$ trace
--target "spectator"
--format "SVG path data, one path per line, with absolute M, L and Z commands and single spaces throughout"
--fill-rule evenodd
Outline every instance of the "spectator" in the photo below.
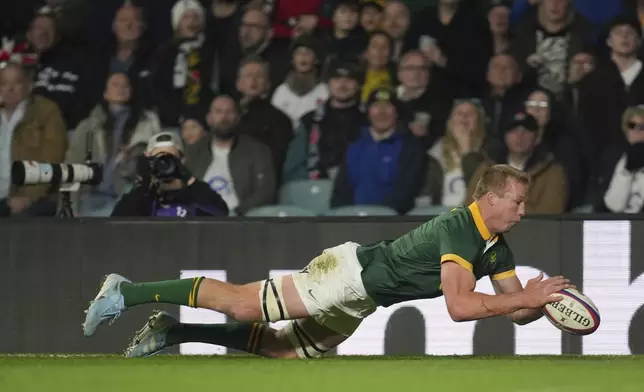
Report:
M 57 105 L 48 99 L 31 93 L 32 86 L 30 77 L 20 64 L 10 62 L 0 69 L 0 96 L 2 100 L 0 111 L 0 204 L 4 204 L 4 210 L 8 209 L 11 215 L 52 216 L 56 213 L 57 188 L 47 184 L 39 185 L 28 185 L 17 187 L 11 185 L 11 167 L 13 161 L 29 160 L 50 163 L 62 163 L 67 145 L 67 129 Z
M 569 0 L 544 0 L 539 3 L 537 12 L 526 15 L 525 19 L 517 29 L 513 44 L 512 51 L 517 60 L 524 76 L 528 80 L 534 80 L 541 87 L 551 92 L 558 98 L 562 98 L 567 80 L 567 67 L 573 55 L 581 51 L 591 39 L 591 31 L 589 23 L 581 15 L 577 13 Z
M 238 133 L 238 127 L 240 116 L 239 108 L 233 98 L 226 96 L 219 96 L 213 100 L 207 119 L 210 130 L 209 134 L 190 147 L 187 151 L 187 165 L 197 178 L 201 178 L 224 199 L 230 211 L 234 211 L 238 215 L 244 215 L 249 209 L 273 203 L 275 199 L 276 185 L 270 150 L 266 146 L 250 137 Z
M 513 57 L 507 54 L 497 54 L 490 59 L 487 75 L 488 90 L 484 96 L 483 105 L 487 118 L 487 134 L 486 149 L 496 151 L 495 155 L 501 152 L 503 144 L 503 131 L 502 126 L 509 122 L 513 113 L 522 108 L 523 101 L 522 100 L 526 92 L 526 88 L 522 81 L 516 61 Z
M 430 157 L 424 187 L 420 197 L 416 201 L 417 206 L 436 205 L 442 205 L 452 207 L 462 205 L 466 197 L 467 185 L 478 165 L 483 159 L 481 152 L 485 135 L 485 114 L 476 99 L 455 101 L 446 129 L 445 136 L 436 142 L 428 153 Z
M 473 194 L 477 184 L 485 169 L 495 164 L 507 164 L 531 175 L 531 184 L 528 190 L 525 206 L 526 214 L 557 214 L 565 212 L 567 200 L 567 182 L 564 170 L 556 161 L 553 155 L 539 143 L 539 125 L 534 117 L 524 112 L 517 112 L 505 131 L 504 137 L 508 153 L 496 159 L 486 159 L 478 168 L 469 182 L 467 203 L 471 203 Z
M 397 96 L 401 103 L 404 119 L 409 122 L 409 128 L 412 133 L 423 145 L 425 149 L 429 149 L 437 139 L 443 135 L 446 120 L 451 109 L 446 102 L 451 102 L 449 95 L 440 89 L 437 81 L 432 78 L 429 61 L 420 51 L 414 50 L 407 53 L 401 58 L 398 69 L 398 79 L 400 83 L 397 89 Z
M 581 90 L 581 85 L 585 78 L 595 70 L 595 59 L 591 48 L 587 48 L 589 49 L 575 54 L 571 59 L 568 68 L 567 88 L 565 93 L 564 100 L 568 108 L 570 108 L 575 118 L 580 118 L 581 114 L 580 110 Z
M 358 24 L 360 15 L 359 0 L 338 0 L 334 7 L 332 14 L 332 28 L 321 33 L 325 44 L 325 51 L 327 56 L 348 57 L 354 56 L 357 53 L 361 53 L 365 50 L 368 40 L 368 36 L 362 27 Z
M 293 137 L 293 129 L 291 120 L 280 110 L 274 107 L 267 98 L 269 66 L 261 58 L 251 57 L 244 60 L 240 66 L 239 75 L 237 79 L 238 90 L 241 94 L 241 118 L 237 133 L 251 136 L 269 147 L 273 158 L 273 167 L 276 171 L 276 175 L 281 172 L 286 156 L 289 144 Z
M 601 156 L 605 146 L 617 144 L 624 141 L 624 133 L 616 131 L 620 128 L 622 114 L 628 106 L 634 106 L 644 102 L 644 83 L 643 62 L 637 58 L 637 52 L 641 44 L 641 31 L 638 20 L 620 17 L 613 20 L 607 42 L 611 52 L 609 59 L 598 59 L 595 70 L 582 81 L 579 87 L 579 114 L 580 120 L 587 132 L 590 142 L 591 156 Z M 598 165 L 593 165 L 593 173 L 599 169 Z
M 292 122 L 294 130 L 298 127 L 301 116 L 315 109 L 319 102 L 327 101 L 328 95 L 328 89 L 325 83 L 320 82 L 320 50 L 313 36 L 308 35 L 297 37 L 292 46 L 292 69 L 287 76 L 285 82 L 278 87 L 272 97 L 271 103 L 287 115 Z
M 601 170 L 598 179 L 599 199 L 595 204 L 595 212 L 632 213 L 642 213 L 644 204 L 644 106 L 628 107 L 623 116 L 622 127 L 626 142 L 611 146 L 604 153 Z
M 161 131 L 159 118 L 154 112 L 143 110 L 133 98 L 131 85 L 126 73 L 116 73 L 108 77 L 102 100 L 91 112 L 88 118 L 81 121 L 72 136 L 69 150 L 67 152 L 66 163 L 84 163 L 88 160 L 103 165 L 103 176 L 101 184 L 95 187 L 83 187 L 82 194 L 72 200 L 75 214 L 81 216 L 109 216 L 119 197 L 131 187 L 137 179 L 136 162 L 144 153 L 147 142 L 153 136 Z
M 243 16 L 245 8 L 241 1 L 234 0 L 211 0 L 210 7 L 206 17 L 206 40 L 210 42 L 214 45 L 214 51 L 212 75 L 210 88 L 214 93 L 219 93 L 222 83 L 220 70 L 224 63 L 226 46 L 228 38 L 236 36 Z
M 569 187 L 567 207 L 574 207 L 582 204 L 585 200 L 588 181 L 585 156 L 584 152 L 587 148 L 587 140 L 572 123 L 561 104 L 548 92 L 542 89 L 536 89 L 529 93 L 524 101 L 524 111 L 536 118 L 539 128 L 539 142 L 548 151 L 553 153 L 557 162 L 561 163 L 565 170 L 567 176 Z
M 575 7 L 579 12 L 582 15 L 593 24 L 598 25 L 604 24 L 612 18 L 618 15 L 623 8 L 628 8 L 628 3 L 633 3 L 633 0 L 608 1 L 604 0 L 572 0 Z M 541 1 L 539 0 L 514 0 L 512 6 L 512 23 L 519 22 L 526 13 L 530 13 L 533 7 Z
M 327 102 L 322 102 L 311 112 L 303 116 L 300 125 L 290 146 L 283 170 L 283 182 L 307 179 L 329 178 L 334 179 L 338 168 L 343 161 L 349 144 L 358 138 L 365 123 L 364 114 L 360 107 L 359 93 L 362 76 L 359 64 L 343 60 L 333 59 L 329 64 L 328 81 L 330 96 Z
M 192 145 L 206 136 L 207 130 L 208 129 L 206 121 L 207 111 L 202 108 L 202 104 L 185 111 L 181 119 L 181 133 L 184 144 L 188 146 Z
M 410 22 L 410 17 L 409 10 L 404 2 L 400 0 L 392 0 L 385 3 L 384 7 L 382 25 L 382 29 L 392 38 L 393 42 L 392 60 L 398 61 L 403 53 L 405 36 L 409 28 Z
M 362 102 L 366 103 L 372 92 L 381 87 L 388 88 L 393 87 L 394 80 L 391 56 L 393 46 L 393 42 L 391 38 L 388 34 L 381 31 L 374 31 L 370 36 L 367 48 L 364 55 L 366 62 L 366 70 L 364 82 L 362 89 Z
M 489 28 L 477 10 L 459 1 L 451 0 L 439 0 L 437 6 L 432 6 L 419 11 L 412 21 L 406 40 L 406 51 L 412 49 L 419 49 L 424 52 L 436 69 L 435 78 L 445 81 L 440 84 L 457 92 L 459 96 L 473 96 L 480 97 L 484 89 L 484 77 L 487 63 L 493 52 L 492 37 Z
M 34 55 L 37 60 L 34 88 L 34 93 L 38 94 L 50 99 L 56 103 L 62 113 L 68 129 L 73 129 L 86 114 L 88 109 L 86 105 L 87 83 L 84 79 L 81 65 L 77 56 L 62 46 L 58 32 L 55 14 L 47 9 L 42 13 L 38 13 L 32 21 L 27 32 L 27 46 L 26 51 Z
M 403 214 L 410 210 L 419 191 L 426 166 L 426 153 L 408 133 L 397 125 L 398 109 L 399 105 L 394 91 L 384 88 L 374 90 L 366 105 L 370 125 L 364 128 L 361 137 L 349 146 L 344 164 L 341 167 L 335 180 L 331 203 L 332 207 L 351 205 L 382 205 L 390 207 Z
M 223 199 L 205 183 L 197 179 L 185 166 L 184 147 L 177 133 L 163 132 L 151 137 L 145 149 L 145 156 L 141 161 L 138 172 L 141 180 L 137 186 L 118 201 L 111 215 L 113 217 L 134 217 L 143 216 L 174 217 L 215 216 L 227 216 L 229 212 Z M 170 173 L 160 169 L 159 161 L 163 161 L 162 168 L 175 167 Z
M 276 1 L 262 1 L 265 14 L 272 15 L 273 25 L 273 29 L 275 32 L 275 38 L 283 45 L 288 46 L 291 39 L 302 35 L 312 34 L 319 24 L 327 25 L 326 21 L 321 21 L 321 15 L 323 0 L 309 0 L 305 1 L 297 0 L 284 0 Z
M 378 0 L 361 0 L 360 23 L 361 27 L 368 33 L 372 33 L 380 28 L 382 20 L 383 14 L 383 7 Z
M 145 27 L 142 18 L 142 10 L 127 2 L 116 13 L 112 26 L 112 40 L 107 44 L 108 50 L 103 46 L 96 48 L 95 59 L 92 69 L 92 78 L 88 81 L 91 85 L 92 103 L 96 103 L 102 100 L 105 85 L 108 75 L 119 73 L 127 74 L 132 86 L 133 99 L 139 107 L 147 108 L 151 107 L 151 91 L 152 84 L 150 79 L 155 48 L 142 38 Z
M 244 13 L 236 39 L 230 39 L 225 48 L 219 63 L 221 84 L 219 90 L 222 93 L 235 96 L 237 92 L 236 82 L 241 61 L 245 58 L 251 56 L 260 57 L 270 65 L 266 88 L 269 95 L 280 84 L 284 81 L 289 69 L 288 52 L 287 48 L 283 48 L 272 44 L 273 32 L 271 28 L 268 16 L 260 9 L 254 8 L 249 8 Z
M 172 10 L 172 25 L 175 32 L 175 38 L 160 49 L 156 61 L 156 67 L 153 73 L 153 98 L 160 117 L 162 128 L 178 130 L 180 116 L 185 108 L 209 101 L 212 95 L 209 89 L 214 51 L 214 46 L 206 41 L 203 33 L 205 13 L 201 5 L 195 0 L 178 0 Z
M 488 12 L 487 17 L 493 40 L 493 53 L 496 54 L 506 53 L 510 46 L 511 36 L 510 38 L 509 20 L 512 1 L 502 0 L 492 0 Z

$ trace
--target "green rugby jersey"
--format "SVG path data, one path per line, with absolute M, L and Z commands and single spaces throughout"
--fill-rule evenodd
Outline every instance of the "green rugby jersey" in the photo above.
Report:
M 487 275 L 496 280 L 502 279 L 515 275 L 515 266 L 512 253 L 502 235 L 492 235 L 485 225 L 477 204 L 473 203 L 467 207 L 454 208 L 451 212 L 442 214 L 395 240 L 383 241 L 358 247 L 357 257 L 363 268 L 362 279 L 366 291 L 377 304 L 385 307 L 400 302 L 418 299 L 438 297 L 442 295 L 441 277 L 441 263 L 449 260 L 457 263 L 474 274 L 477 280 Z

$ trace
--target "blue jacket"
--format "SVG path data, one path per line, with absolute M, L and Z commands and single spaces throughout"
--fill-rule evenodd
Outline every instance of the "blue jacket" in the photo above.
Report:
M 398 131 L 389 138 L 381 141 L 374 141 L 367 126 L 363 131 L 361 137 L 349 146 L 344 164 L 341 168 L 335 180 L 335 184 L 331 202 L 331 207 L 338 207 L 348 205 L 382 205 L 390 207 L 403 214 L 412 208 L 421 187 L 427 163 L 427 156 L 421 144 L 414 138 L 402 131 Z
M 576 10 L 592 23 L 597 24 L 603 24 L 608 22 L 614 17 L 618 15 L 622 12 L 622 2 L 619 0 L 574 0 L 573 5 Z M 511 21 L 514 23 L 519 22 L 521 18 L 531 7 L 528 0 L 515 0 L 513 4 L 511 15 Z

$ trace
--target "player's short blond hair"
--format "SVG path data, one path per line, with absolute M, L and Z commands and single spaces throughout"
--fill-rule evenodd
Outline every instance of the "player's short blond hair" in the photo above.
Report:
M 492 192 L 502 197 L 502 193 L 506 186 L 509 178 L 513 179 L 528 187 L 531 181 L 530 175 L 511 166 L 504 164 L 498 164 L 486 168 L 478 182 L 475 190 L 473 194 L 473 199 L 476 200 L 480 199 L 489 192 Z

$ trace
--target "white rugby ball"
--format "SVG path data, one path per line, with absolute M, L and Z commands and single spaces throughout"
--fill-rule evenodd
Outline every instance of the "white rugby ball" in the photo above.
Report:
M 548 304 L 543 307 L 543 312 L 546 318 L 556 327 L 561 330 L 574 335 L 587 335 L 596 331 L 600 324 L 600 315 L 597 307 L 589 298 L 577 290 L 571 288 L 559 291 L 555 294 L 564 297 L 561 301 Z

